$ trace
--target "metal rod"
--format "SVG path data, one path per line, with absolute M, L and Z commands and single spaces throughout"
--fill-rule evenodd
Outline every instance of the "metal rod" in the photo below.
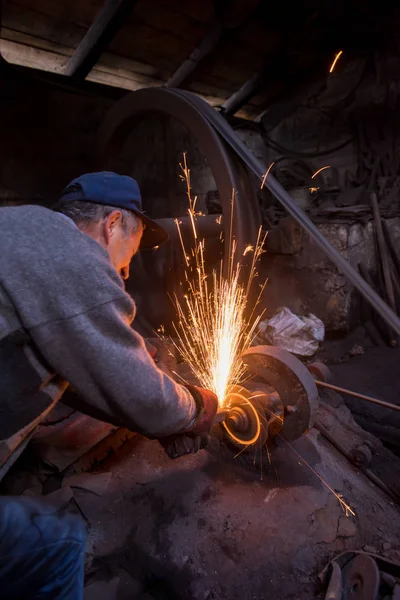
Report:
M 214 418 L 213 423 L 214 424 L 223 422 L 227 419 L 228 413 L 230 411 L 228 411 L 221 409 L 219 410 L 218 410 Z
M 377 262 L 381 263 L 384 282 L 388 301 L 390 306 L 395 313 L 396 309 L 396 305 L 392 280 L 391 273 L 388 250 L 387 249 L 384 236 L 378 202 L 376 193 L 371 193 L 371 204 L 374 217 L 377 240 L 377 244 L 380 256 L 377 258 Z M 396 339 L 392 338 L 396 336 L 392 333 L 390 345 L 394 346 L 397 345 Z
M 222 215 L 214 214 L 216 215 L 196 215 L 195 220 L 196 230 L 199 237 L 204 238 L 218 237 L 223 232 Z M 192 219 L 188 216 L 182 216 L 184 217 L 170 218 L 161 218 L 156 220 L 163 228 L 167 230 L 171 237 L 177 232 L 176 220 L 178 220 L 182 234 L 189 233 L 192 235 Z
M 314 380 L 315 384 L 320 387 L 324 387 L 335 391 L 367 401 L 371 403 L 395 410 L 400 411 L 400 406 L 394 404 L 379 400 L 375 398 L 365 395 L 343 388 L 327 383 L 318 380 Z
M 394 265 L 397 277 L 400 278 L 400 261 L 398 256 L 393 242 L 391 236 L 389 228 L 386 220 L 382 220 L 382 224 L 384 236 L 387 244 L 392 261 Z
M 263 82 L 264 74 L 263 70 L 256 72 L 235 92 L 225 101 L 222 107 L 223 114 L 231 115 L 235 114 L 257 91 Z

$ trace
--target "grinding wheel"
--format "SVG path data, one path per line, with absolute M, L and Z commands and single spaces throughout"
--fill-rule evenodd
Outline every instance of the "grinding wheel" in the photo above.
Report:
M 318 391 L 311 373 L 307 369 L 296 357 L 287 351 L 277 347 L 269 346 L 256 346 L 248 349 L 242 355 L 242 359 L 251 373 L 260 377 L 270 385 L 278 393 L 285 410 L 285 416 L 283 426 L 280 433 L 285 440 L 292 441 L 302 436 L 313 424 L 318 405 Z

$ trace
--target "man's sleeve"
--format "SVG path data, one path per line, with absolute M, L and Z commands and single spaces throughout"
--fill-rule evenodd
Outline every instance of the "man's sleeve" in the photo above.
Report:
M 196 417 L 196 405 L 191 395 L 184 387 L 177 384 L 157 367 L 146 350 L 143 338 L 128 326 L 132 309 L 132 301 L 125 295 L 76 315 L 42 324 L 29 330 L 32 338 L 44 357 L 52 367 L 72 385 L 84 401 L 80 409 L 117 425 L 126 427 L 154 437 L 161 437 L 184 430 Z

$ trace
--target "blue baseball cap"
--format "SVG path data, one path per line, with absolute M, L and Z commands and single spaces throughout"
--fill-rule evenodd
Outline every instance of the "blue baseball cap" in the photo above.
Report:
M 140 218 L 144 226 L 144 230 L 140 245 L 140 250 L 154 249 L 169 240 L 169 234 L 155 221 L 146 216 L 142 211 L 142 202 L 140 190 L 136 180 L 128 176 L 110 172 L 104 171 L 85 174 L 71 181 L 62 192 L 59 198 L 61 200 L 82 201 L 111 206 L 132 211 Z

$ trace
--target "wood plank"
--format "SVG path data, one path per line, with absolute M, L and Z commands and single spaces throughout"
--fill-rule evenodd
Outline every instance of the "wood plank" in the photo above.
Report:
M 65 75 L 80 79 L 84 79 L 92 69 L 100 57 L 117 33 L 123 26 L 128 15 L 137 3 L 133 0 L 105 0 L 104 4 L 93 23 L 76 49 L 73 55 L 66 66 Z
M 66 57 L 55 53 L 36 48 L 30 47 L 3 39 L 0 39 L 0 52 L 7 61 L 14 64 L 56 73 L 62 73 L 66 61 Z
M 47 41 L 47 50 L 33 47 L 1 38 L 0 41 L 0 52 L 4 54 L 4 58 L 11 63 L 51 72 L 56 73 L 62 73 L 67 59 L 67 55 L 58 53 L 49 49 L 50 47 Z M 144 77 L 125 70 L 114 71 L 106 70 L 100 65 L 97 65 L 90 74 L 87 79 L 91 81 L 107 85 L 132 91 L 146 87 L 159 86 L 160 82 L 157 80 Z M 223 101 L 223 97 L 213 94 L 213 90 L 205 88 L 198 95 L 214 106 L 220 106 Z M 71 49 L 64 49 L 63 52 L 71 52 Z
M 54 17 L 58 18 L 62 17 L 66 9 L 70 9 L 72 17 L 71 22 L 88 28 L 95 18 L 103 4 L 103 0 L 12 0 L 13 3 L 32 9 L 36 8 L 39 11 Z M 190 0 L 190 2 L 184 3 L 180 0 L 141 0 L 140 4 L 147 5 L 152 8 L 144 7 L 144 11 L 157 9 L 161 6 L 161 11 L 179 15 L 194 22 L 206 24 L 214 15 L 213 2 L 210 0 Z
M 224 99 L 228 98 L 231 93 L 227 90 L 219 87 L 208 85 L 200 81 L 195 80 L 188 85 L 184 88 L 195 93 L 199 95 L 211 96 L 218 97 L 222 103 Z
M 158 80 L 161 86 L 169 76 L 169 71 L 163 70 L 153 66 L 130 59 L 121 57 L 108 53 L 104 53 L 98 64 L 104 66 L 103 70 L 117 70 L 122 69 L 126 71 L 130 71 L 133 75 L 140 74 Z M 26 34 L 3 27 L 1 34 L 4 39 L 15 42 L 56 53 L 69 57 L 73 55 L 73 49 L 41 38 Z
M 40 70 L 61 74 L 63 73 L 67 57 L 57 53 L 32 47 L 2 39 L 0 39 L 0 51 L 3 55 L 5 59 L 11 63 Z M 147 79 L 144 82 L 141 78 L 134 79 L 131 74 L 121 73 L 112 73 L 95 68 L 88 79 L 103 84 L 132 91 L 145 87 L 158 86 L 160 82 Z
M 39 37 L 69 47 L 75 47 L 80 41 L 87 30 L 71 23 L 67 23 L 61 19 L 57 20 L 47 15 L 34 10 L 11 3 L 4 4 L 3 24 L 4 27 Z
M 264 55 L 275 50 L 281 42 L 281 35 L 275 30 L 270 30 L 265 22 L 252 19 L 242 27 L 238 33 L 237 39 L 239 43 L 243 43 L 254 51 Z
M 153 81 L 150 83 L 146 83 L 140 82 L 131 78 L 124 77 L 120 75 L 104 71 L 100 69 L 94 68 L 89 74 L 86 79 L 89 81 L 95 82 L 119 88 L 125 89 L 131 91 L 136 91 L 142 88 L 146 87 L 150 87 L 157 86 L 158 88 L 158 83 Z
M 146 62 L 174 71 L 184 59 L 193 50 L 193 43 L 188 42 L 175 37 L 170 34 L 160 31 L 141 23 L 137 23 L 122 29 L 117 35 L 109 47 L 109 51 L 115 54 L 134 58 L 140 61 Z
M 157 70 L 149 71 L 152 67 L 148 65 L 143 65 L 139 63 L 111 55 L 106 54 L 103 56 L 104 62 L 96 64 L 96 69 L 103 73 L 108 73 L 122 78 L 131 79 L 144 86 L 162 85 L 165 81 L 155 75 Z M 74 53 L 72 49 L 38 38 L 17 32 L 4 28 L 2 31 L 2 38 L 21 45 L 30 46 L 39 50 L 43 50 L 53 54 L 64 56 L 64 67 L 69 57 Z
M 174 10 L 165 3 L 158 0 L 147 0 L 138 2 L 135 12 L 135 19 L 140 23 L 164 32 L 172 34 L 173 36 L 191 43 L 195 47 L 204 37 L 207 33 L 208 29 L 208 25 L 200 22 L 186 15 L 182 11 L 182 6 L 180 5 L 178 10 Z
M 191 0 L 184 2 L 181 0 L 163 0 L 163 3 L 171 12 L 180 13 L 196 21 L 206 24 L 215 17 L 214 8 L 214 0 Z
M 53 52 L 31 47 L 4 39 L 0 39 L 0 51 L 9 62 L 14 64 L 59 74 L 62 74 L 66 60 L 66 56 Z M 144 83 L 133 78 L 107 72 L 96 66 L 89 75 L 87 80 L 122 89 L 132 91 L 153 85 L 159 85 L 155 81 Z M 211 105 L 217 107 L 222 105 L 224 98 L 207 93 L 211 90 L 204 89 L 204 93 L 198 93 L 198 95 Z M 248 111 L 246 106 L 238 112 L 237 116 L 243 118 L 251 118 L 257 114 L 257 110 L 250 106 Z
M 57 20 L 61 19 L 66 22 L 82 27 L 87 30 L 93 22 L 103 4 L 103 0 L 16 0 L 12 0 L 12 3 L 17 6 L 23 7 L 29 10 L 42 13 Z
M 221 50 L 215 57 L 210 65 L 208 65 L 206 70 L 202 70 L 201 75 L 205 77 L 207 73 L 219 78 L 231 81 L 236 84 L 236 88 L 241 85 L 251 76 L 253 72 L 261 68 L 263 64 L 262 56 L 248 48 L 245 44 L 238 44 L 233 41 L 224 46 Z

